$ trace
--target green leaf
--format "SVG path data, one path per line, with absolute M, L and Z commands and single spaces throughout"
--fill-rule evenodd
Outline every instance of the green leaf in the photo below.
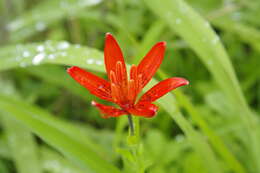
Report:
M 200 114 L 199 112 L 191 102 L 190 102 L 188 97 L 179 90 L 175 90 L 174 92 L 176 96 L 177 102 L 178 100 L 179 105 L 186 109 L 192 119 L 198 126 L 208 138 L 208 139 L 211 144 L 220 155 L 223 158 L 230 168 L 234 170 L 235 172 L 244 173 L 245 171 L 244 167 L 243 167 L 228 149 L 225 145 L 224 143 L 218 135 L 214 133 L 214 132 Z M 164 78 L 170 78 L 165 73 L 160 70 L 158 75 Z
M 6 173 L 10 173 L 10 172 L 7 167 L 1 159 L 0 162 L 0 172 Z
M 175 91 L 177 99 L 189 113 L 194 121 L 205 134 L 208 138 L 208 139 L 211 144 L 219 154 L 225 161 L 225 163 L 229 164 L 228 166 L 236 172 L 239 173 L 245 173 L 245 169 L 243 167 L 234 156 L 228 149 L 225 145 L 221 138 L 215 134 L 213 130 L 208 126 L 206 121 L 202 118 L 197 110 L 193 104 L 189 101 L 188 97 L 183 94 L 183 93 L 179 91 Z
M 1 158 L 11 159 L 9 158 L 11 158 L 11 154 L 9 148 L 8 150 L 7 144 L 6 137 L 2 135 L 1 137 L 0 135 L 0 154 Z
M 144 36 L 143 40 L 142 41 L 139 46 L 138 51 L 139 49 L 138 53 L 133 60 L 133 63 L 137 64 L 140 60 L 140 58 L 144 57 L 149 49 L 152 47 L 155 42 L 157 42 L 159 35 L 162 34 L 162 33 L 166 27 L 166 25 L 160 20 L 159 20 L 155 22 L 154 23 L 148 30 Z
M 16 165 L 17 172 L 22 173 L 26 173 L 30 172 L 39 173 L 41 172 L 40 165 L 39 166 L 38 150 L 36 142 L 34 138 L 28 129 L 27 129 L 19 123 L 10 117 L 8 113 L 5 115 L 1 115 L 4 128 L 5 129 L 8 146 L 11 152 L 11 153 Z
M 247 43 L 251 45 L 255 50 L 260 51 L 260 42 L 259 44 L 260 38 L 260 33 L 258 29 L 240 22 L 236 22 L 226 17 L 221 17 L 223 18 L 220 18 L 212 20 L 212 23 L 216 26 L 224 30 L 235 34 L 242 40 Z
M 66 88 L 74 94 L 77 95 L 85 100 L 89 101 L 91 97 L 89 97 L 89 95 L 85 88 L 84 88 L 79 85 L 75 85 L 75 83 L 73 79 L 70 76 L 69 77 L 64 69 L 64 68 L 56 66 L 57 65 L 46 65 L 42 66 L 32 66 L 28 68 L 24 68 L 24 70 L 28 73 L 41 79 L 46 82 L 51 83 L 55 85 L 61 86 Z M 45 72 L 48 71 L 48 73 Z
M 51 173 L 60 173 L 65 172 L 78 173 L 82 173 L 86 172 L 82 170 L 77 167 L 63 157 L 58 153 L 46 147 L 41 147 L 40 150 L 42 158 L 41 158 L 43 170 L 44 170 Z
M 92 150 L 92 148 L 79 141 L 80 139 L 77 140 L 72 137 L 61 129 L 60 123 L 47 113 L 34 106 L 32 106 L 16 99 L 12 99 L 8 96 L 0 94 L 0 109 L 3 113 L 7 113 L 21 122 L 32 130 L 36 134 L 48 143 L 54 147 L 65 155 L 69 158 L 76 164 L 85 170 L 87 170 L 99 173 L 103 173 L 108 172 L 115 173 L 120 172 L 118 169 L 104 160 Z M 17 105 L 14 109 L 13 105 Z M 67 128 L 65 125 L 63 128 Z
M 14 42 L 25 39 L 34 34 L 38 32 L 41 32 L 47 29 L 48 26 L 54 23 L 67 17 L 72 17 L 83 11 L 86 7 L 92 6 L 97 4 L 102 1 L 98 0 L 66 0 L 62 1 L 58 0 L 45 0 L 47 1 L 42 1 L 38 4 L 31 10 L 26 12 L 15 19 L 9 23 L 8 23 L 7 27 L 10 33 L 10 37 L 9 39 Z
M 171 29 L 177 32 L 190 46 L 198 55 L 198 57 L 205 65 L 212 74 L 219 85 L 232 102 L 237 105 L 241 104 L 244 106 L 240 109 L 244 110 L 247 106 L 244 99 L 240 89 L 239 84 L 235 75 L 234 70 L 227 54 L 217 34 L 213 30 L 208 22 L 204 19 L 182 0 L 176 0 L 172 1 L 170 0 L 166 0 L 162 5 L 159 1 L 153 0 L 149 1 L 145 0 L 146 3 L 151 10 L 165 21 Z
M 87 67 L 89 70 L 102 71 L 104 70 L 103 54 L 95 49 L 86 47 L 82 47 L 79 45 L 71 45 L 67 42 L 61 42 L 47 41 L 43 43 L 38 43 L 12 46 L 14 45 L 3 47 L 1 48 L 0 57 L 1 57 L 0 61 L 3 65 L 0 67 L 0 71 L 11 69 L 9 68 L 25 67 L 33 65 L 38 65 L 46 63 L 68 65 L 76 65 L 82 67 Z
M 248 148 L 252 157 L 252 160 L 255 164 L 257 170 L 260 171 L 260 161 L 259 157 L 260 151 L 259 147 L 260 143 L 259 136 L 259 129 L 257 125 L 258 119 L 251 112 L 241 91 L 240 86 L 229 58 L 217 34 L 213 30 L 208 22 L 204 19 L 183 0 L 166 0 L 162 3 L 156 0 L 144 0 L 148 7 L 167 24 L 174 31 L 184 39 L 197 54 L 200 59 L 212 74 L 215 80 L 227 97 L 233 106 L 233 109 L 240 115 L 240 119 L 247 131 L 249 137 L 248 144 Z
M 176 122 L 181 128 L 184 132 L 193 147 L 198 153 L 204 163 L 204 165 L 208 170 L 208 172 L 216 172 L 214 173 L 222 172 L 222 169 L 219 164 L 213 152 L 211 147 L 208 144 L 203 136 L 194 129 L 191 125 L 184 117 L 180 112 L 177 107 L 172 106 L 177 105 L 176 101 L 173 96 L 169 94 L 158 100 L 158 102 L 169 114 Z
M 30 172 L 41 173 L 42 171 L 40 166 L 39 159 L 38 145 L 36 140 L 31 132 L 24 126 L 11 117 L 10 117 L 8 113 L 4 114 L 6 115 L 0 113 L 1 123 L 3 126 L 5 137 L 6 135 L 5 141 L 7 145 L 6 148 L 10 153 L 9 155 L 14 161 L 15 166 L 18 173 L 26 173 Z M 15 90 L 13 83 L 9 80 L 6 80 L 0 76 L 0 82 L 5 84 L 4 86 L 0 86 L 1 93 L 2 92 L 4 92 L 9 94 L 10 96 L 11 94 L 15 97 L 19 97 L 19 95 Z

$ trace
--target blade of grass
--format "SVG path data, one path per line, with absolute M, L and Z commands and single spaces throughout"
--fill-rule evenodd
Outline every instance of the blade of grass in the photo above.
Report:
M 47 171 L 51 173 L 59 173 L 59 172 L 68 170 L 76 172 L 85 172 L 80 169 L 67 160 L 55 151 L 52 150 L 46 147 L 40 147 L 39 149 L 40 157 L 41 155 L 40 159 L 42 170 Z M 6 141 L 4 137 L 1 137 L 0 140 L 0 156 L 3 158 L 11 159 L 11 155 L 10 150 Z M 84 135 L 82 136 L 77 135 L 82 132 L 80 131 L 75 131 L 70 128 L 71 127 L 62 126 L 61 128 L 65 129 L 65 128 L 72 133 L 75 138 L 79 139 L 84 141 L 84 136 L 87 136 L 85 135 L 89 135 L 87 131 L 87 134 L 85 133 L 86 131 L 84 130 Z M 105 153 L 106 156 L 110 156 L 112 154 Z M 22 125 L 20 123 L 16 123 L 20 126 Z M 98 148 L 99 152 L 104 152 L 99 150 L 101 149 L 99 148 Z M 15 122 L 17 120 L 12 120 L 12 122 Z M 57 126 L 59 126 L 59 122 L 58 124 L 56 123 Z M 9 115 L 9 119 L 11 119 L 10 117 Z M 5 118 L 4 116 L 1 117 Z
M 258 29 L 253 27 L 254 26 L 247 25 L 241 22 L 236 22 L 226 17 L 225 18 L 223 17 L 224 18 L 219 18 L 212 20 L 213 25 L 224 30 L 235 34 L 242 40 L 247 43 L 251 45 L 255 50 L 260 51 L 260 42 L 259 44 L 260 38 L 260 33 Z
M 0 138 L 0 157 L 4 159 L 11 159 L 11 154 L 9 148 L 7 146 L 7 141 L 5 136 L 3 135 L 1 135 Z
M 23 126 L 19 123 L 14 120 L 14 119 L 10 118 L 8 114 L 6 115 L 1 115 L 2 120 L 2 124 L 4 127 L 7 139 L 7 142 L 9 147 L 16 166 L 17 172 L 22 173 L 26 173 L 30 172 L 39 173 L 41 172 L 38 155 L 37 145 L 35 140 L 30 132 Z
M 207 137 L 208 137 L 211 144 L 221 156 L 233 171 L 242 173 L 246 171 L 245 170 L 244 168 L 238 161 L 234 156 L 228 149 L 223 142 L 220 137 L 215 134 L 200 115 L 194 106 L 189 100 L 186 95 L 185 95 L 179 90 L 174 91 L 174 92 L 177 97 L 177 99 L 178 103 L 186 109 L 191 116 L 193 120 L 199 127 Z M 141 48 L 142 46 L 141 53 L 143 57 L 145 51 L 146 53 L 152 45 L 153 41 L 154 43 L 162 33 L 163 29 L 166 27 L 164 23 L 160 20 L 157 20 L 148 31 L 140 45 Z M 161 70 L 159 70 L 159 76 L 163 79 L 170 78 Z M 141 57 L 142 56 L 136 56 L 135 62 L 137 63 Z
M 171 116 L 184 132 L 193 147 L 203 161 L 203 163 L 208 172 L 223 172 L 223 169 L 219 164 L 216 157 L 215 158 L 215 154 L 212 150 L 212 149 L 207 142 L 203 136 L 195 130 L 192 126 L 177 109 L 177 108 L 172 105 L 177 105 L 172 95 L 167 95 L 160 99 L 158 102 L 165 110 Z
M 155 22 L 154 23 L 150 28 L 149 28 L 141 42 L 139 46 L 139 50 L 138 53 L 133 60 L 133 64 L 138 64 L 139 60 L 143 57 L 144 57 L 148 50 L 152 47 L 154 43 L 158 41 L 157 38 L 158 40 L 159 34 L 160 36 L 166 27 L 165 23 L 160 20 L 159 20 Z
M 84 129 L 78 124 L 73 124 L 70 122 L 65 121 L 54 117 L 48 118 L 49 116 L 45 114 L 42 110 L 39 110 L 35 109 L 33 113 L 38 114 L 44 116 L 45 116 L 45 120 L 50 124 L 54 126 L 74 139 L 81 143 L 85 145 L 98 154 L 103 158 L 106 158 L 106 160 L 110 160 L 111 158 L 111 153 L 107 152 L 106 151 L 101 145 L 96 143 L 92 141 L 91 134 L 94 132 L 88 132 Z M 10 97 L 19 97 L 18 92 L 16 92 L 14 86 L 10 81 L 5 79 L 5 78 L 1 79 L 0 77 L 0 82 L 6 84 L 2 86 L 0 86 L 0 93 L 2 93 L 10 95 Z M 54 72 L 56 73 L 52 73 L 53 77 L 60 78 L 62 78 L 62 75 L 66 80 L 66 76 L 63 75 L 61 70 L 60 72 L 58 68 L 54 68 L 54 65 L 51 70 L 49 67 L 48 70 L 50 72 Z M 70 82 L 67 83 L 66 81 L 60 81 L 59 86 L 65 86 L 70 84 Z M 76 89 L 73 87 L 69 87 L 69 88 L 72 92 Z M 54 79 L 49 78 L 48 82 L 52 82 Z M 26 107 L 23 108 L 30 110 L 30 106 Z M 43 66 L 41 69 L 45 71 Z M 53 75 L 56 74 L 57 76 Z M 30 69 L 34 67 L 29 68 Z M 85 98 L 84 95 L 83 98 Z
M 237 105 L 243 103 L 243 110 L 247 106 L 244 99 L 242 94 L 236 77 L 231 63 L 228 56 L 219 39 L 219 38 L 210 26 L 210 24 L 205 20 L 190 7 L 182 0 L 178 1 L 173 1 L 167 0 L 157 9 L 159 2 L 153 0 L 151 1 L 146 1 L 149 8 L 165 21 L 169 26 L 171 28 L 179 34 L 191 47 L 199 56 L 198 56 L 204 63 L 215 78 L 216 81 L 223 90 L 229 97 L 231 101 Z
M 91 70 L 99 71 L 103 71 L 104 66 L 103 55 L 102 53 L 95 49 L 86 47 L 82 47 L 79 45 L 72 45 L 67 42 L 47 41 L 43 43 L 37 43 L 20 45 L 12 46 L 14 45 L 9 46 L 1 47 L 0 55 L 1 59 L 0 60 L 1 64 L 5 64 L 0 67 L 0 71 L 19 67 L 24 68 L 28 66 L 44 64 L 46 63 L 68 65 L 76 65 L 80 67 L 86 67 Z
M 181 106 L 183 106 L 188 112 L 191 116 L 193 120 L 205 134 L 208 137 L 211 144 L 221 156 L 226 161 L 224 162 L 230 164 L 228 165 L 233 171 L 242 173 L 246 171 L 245 170 L 244 168 L 233 155 L 228 149 L 223 142 L 220 137 L 215 134 L 200 115 L 194 106 L 189 100 L 186 95 L 185 95 L 179 90 L 174 91 L 174 92 L 177 97 L 177 100 Z M 162 33 L 163 29 L 166 27 L 164 23 L 160 20 L 157 20 L 151 27 L 148 31 L 141 43 L 140 46 L 141 48 L 135 59 L 136 64 L 137 63 L 141 57 L 140 54 L 143 56 L 145 52 L 147 52 L 152 45 L 153 41 L 154 43 Z M 159 70 L 159 76 L 163 79 L 170 78 L 161 70 Z
M 25 127 L 19 123 L 14 119 L 13 119 L 8 115 L 9 114 L 5 115 L 0 114 L 1 122 L 3 126 L 4 132 L 6 137 L 5 139 L 6 143 L 8 146 L 8 152 L 9 150 L 11 156 L 14 161 L 17 172 L 22 173 L 26 173 L 30 172 L 41 173 L 42 171 L 40 166 L 39 159 L 38 145 L 32 133 Z M 19 97 L 19 95 L 15 90 L 13 83 L 0 75 L 0 83 L 4 83 L 5 85 L 0 86 L 0 90 L 11 95 L 11 94 L 15 97 Z
M 68 0 L 64 1 L 56 0 L 49 0 L 47 1 L 41 1 L 39 4 L 35 5 L 33 9 L 29 11 L 27 11 L 15 19 L 8 23 L 8 29 L 10 33 L 10 38 L 9 38 L 11 42 L 15 42 L 26 39 L 27 38 L 38 32 L 41 32 L 45 30 L 49 26 L 57 21 L 61 20 L 69 16 L 74 16 L 85 9 L 87 7 L 95 5 L 102 1 L 98 0 L 96 1 L 86 0 Z
M 3 113 L 7 113 L 14 118 L 18 120 L 29 128 L 40 137 L 58 150 L 73 161 L 77 165 L 81 167 L 82 169 L 91 171 L 99 173 L 103 173 L 108 172 L 114 173 L 121 172 L 117 168 L 108 163 L 104 160 L 98 155 L 89 147 L 85 145 L 59 129 L 59 123 L 56 121 L 49 115 L 45 112 L 34 106 L 32 106 L 16 99 L 13 99 L 9 96 L 4 95 L 0 94 L 0 109 Z M 14 109 L 13 105 L 17 105 Z M 58 126 L 57 128 L 56 123 Z
M 0 161 L 0 172 L 6 173 L 10 173 L 10 170 L 8 169 L 6 164 L 1 160 Z
M 13 12 L 15 16 L 16 14 L 16 16 L 21 14 L 24 10 L 25 6 L 25 1 L 23 0 L 11 0 L 14 10 Z
M 86 171 L 80 170 L 80 169 L 76 167 L 58 153 L 46 147 L 41 147 L 40 150 L 42 158 L 42 166 L 43 170 L 44 170 L 51 173 L 71 172 L 72 173 L 83 173 Z
M 250 152 L 252 157 L 252 161 L 255 165 L 255 169 L 260 173 L 260 161 L 259 157 L 260 152 L 259 129 L 257 125 L 258 119 L 251 112 L 241 91 L 240 86 L 231 63 L 227 54 L 217 35 L 210 26 L 210 24 L 205 20 L 194 10 L 187 4 L 182 0 L 165 0 L 164 3 L 154 0 L 143 0 L 151 10 L 164 21 L 168 24 L 168 26 L 182 37 L 198 55 L 198 57 L 205 65 L 212 74 L 215 80 L 219 86 L 227 96 L 227 97 L 240 117 L 241 121 L 244 125 L 246 127 L 249 139 L 248 146 L 247 147 Z
M 89 101 L 90 99 L 85 89 L 78 85 L 73 85 L 75 84 L 73 80 L 69 77 L 64 69 L 64 68 L 59 67 L 54 65 L 44 65 L 46 66 L 41 66 L 35 67 L 35 66 L 22 69 L 26 72 L 47 82 L 50 83 L 60 86 L 61 85 L 69 90 L 74 94 L 78 96 L 84 98 L 82 99 L 87 100 Z M 48 73 L 45 72 L 48 71 Z
M 180 90 L 175 90 L 174 93 L 178 102 L 178 104 L 182 106 L 189 114 L 193 120 L 208 138 L 211 144 L 228 165 L 234 172 L 240 173 L 244 173 L 246 172 L 244 168 L 234 156 L 228 149 L 225 145 L 221 138 L 216 134 L 214 132 L 207 124 L 205 120 L 201 117 L 199 113 L 195 107 L 189 100 L 187 96 Z M 159 76 L 164 79 L 169 78 L 164 72 L 160 70 L 159 72 Z

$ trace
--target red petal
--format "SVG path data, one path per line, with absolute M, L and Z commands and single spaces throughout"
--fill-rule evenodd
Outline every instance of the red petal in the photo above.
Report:
M 102 117 L 106 118 L 113 117 L 118 117 L 122 115 L 126 114 L 128 113 L 124 111 L 116 108 L 112 106 L 109 106 L 98 103 L 94 101 L 92 101 L 92 105 L 98 108 L 103 115 L 105 115 Z
M 145 102 L 144 104 L 144 102 L 140 104 L 135 105 L 135 107 L 134 108 L 127 110 L 132 114 L 138 116 L 142 116 L 148 118 L 150 118 L 156 115 L 158 108 L 157 106 L 148 102 Z
M 127 79 L 126 67 L 123 56 L 122 52 L 117 42 L 113 36 L 109 33 L 106 34 L 104 53 L 104 56 L 106 69 L 108 76 L 109 79 L 110 77 L 110 72 L 113 71 L 116 73 L 119 73 L 123 76 L 120 76 L 120 78 Z M 121 69 L 117 69 L 116 65 L 117 66 L 121 66 Z M 119 72 L 116 71 L 120 70 L 119 71 Z M 117 64 L 120 63 L 122 64 Z
M 95 75 L 80 68 L 75 66 L 72 67 L 67 70 L 67 71 L 71 76 L 76 81 L 87 89 L 94 95 L 95 95 L 100 98 L 105 100 L 112 101 L 111 91 L 110 87 L 110 83 L 103 79 Z
M 156 100 L 164 95 L 170 91 L 178 87 L 189 84 L 189 83 L 186 79 L 182 78 L 174 77 L 175 78 L 170 78 L 162 81 L 157 84 L 145 93 L 140 99 L 138 103 L 147 102 L 152 102 Z
M 152 48 L 143 59 L 138 66 L 138 75 L 142 75 L 142 79 L 140 85 L 142 89 L 151 79 L 159 67 L 162 62 L 163 59 L 166 46 L 166 42 L 160 42 L 158 43 L 152 47 Z

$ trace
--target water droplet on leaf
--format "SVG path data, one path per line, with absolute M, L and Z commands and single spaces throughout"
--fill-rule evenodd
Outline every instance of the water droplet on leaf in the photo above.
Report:
M 88 64 L 93 64 L 94 62 L 94 60 L 92 59 L 87 59 L 86 62 Z
M 36 23 L 35 27 L 37 31 L 42 31 L 46 29 L 46 24 L 43 22 L 40 21 Z
M 99 60 L 97 60 L 96 63 L 96 65 L 102 65 L 103 63 L 103 61 Z
M 30 52 L 26 51 L 23 52 L 23 57 L 29 57 L 30 56 Z
M 32 62 L 35 66 L 36 65 L 40 64 L 43 59 L 44 59 L 45 55 L 44 53 L 40 53 L 38 54 L 33 58 Z
M 62 42 L 58 44 L 58 49 L 64 50 L 65 49 L 66 49 L 71 45 L 67 42 Z
M 41 52 L 44 51 L 44 46 L 43 45 L 39 45 L 38 47 L 37 45 L 37 51 Z

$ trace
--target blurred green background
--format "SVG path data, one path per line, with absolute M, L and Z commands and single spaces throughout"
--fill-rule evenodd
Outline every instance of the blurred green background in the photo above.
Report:
M 120 172 L 133 173 L 137 172 L 158 173 L 260 173 L 260 134 L 259 123 L 260 99 L 260 0 L 103 0 L 0 0 L 0 147 L 0 173 L 115 173 Z M 190 85 L 176 90 L 164 97 L 157 103 L 160 107 L 158 115 L 151 119 L 140 118 L 141 143 L 137 152 L 133 154 L 127 145 L 126 138 L 128 134 L 126 117 L 103 119 L 96 109 L 90 106 L 91 99 L 99 100 L 70 78 L 66 71 L 69 66 L 76 65 L 87 69 L 105 78 L 103 56 L 104 37 L 106 32 L 112 33 L 118 40 L 128 64 L 137 64 L 153 45 L 159 41 L 167 41 L 167 48 L 165 58 L 151 85 L 160 80 L 173 76 L 184 77 L 190 81 Z

